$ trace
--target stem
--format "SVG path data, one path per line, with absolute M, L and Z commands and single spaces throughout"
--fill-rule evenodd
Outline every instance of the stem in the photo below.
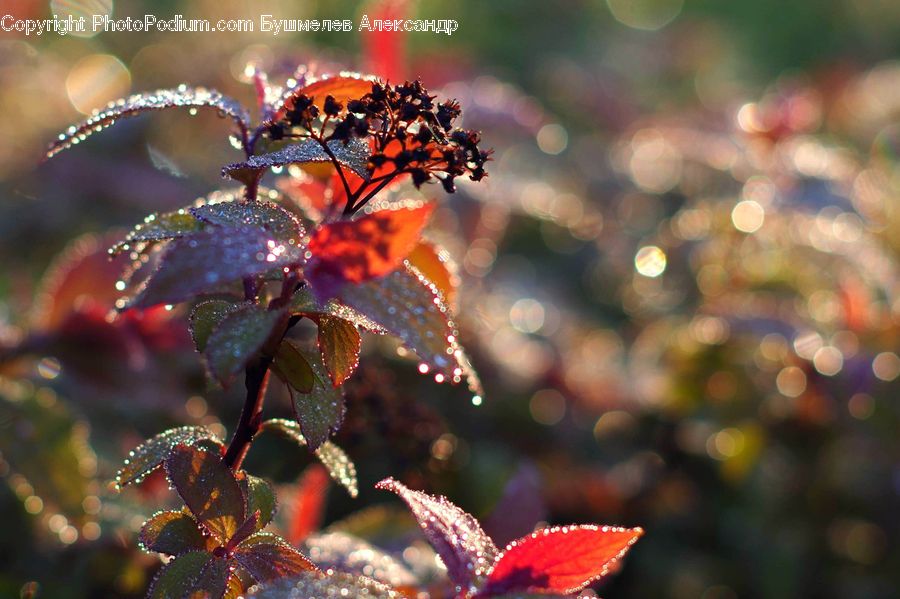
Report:
M 382 181 L 360 201 L 355 205 L 350 202 L 347 205 L 344 210 L 344 215 L 348 215 L 353 214 L 363 207 L 366 203 L 392 181 L 393 177 L 387 178 Z
M 224 456 L 224 462 L 234 471 L 238 470 L 260 426 L 262 409 L 269 376 L 269 367 L 272 362 L 272 357 L 260 355 L 253 363 L 247 365 L 245 383 L 247 394 L 238 425 Z
M 338 173 L 347 197 L 347 205 L 349 206 L 354 200 L 352 192 L 343 170 L 342 166 L 334 154 L 325 141 L 318 137 L 315 138 L 329 157 L 336 169 Z

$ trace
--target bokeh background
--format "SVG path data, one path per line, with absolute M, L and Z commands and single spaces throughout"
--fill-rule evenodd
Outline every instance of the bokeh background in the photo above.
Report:
M 467 127 L 480 129 L 495 153 L 487 182 L 443 197 L 428 237 L 446 247 L 459 265 L 461 336 L 486 384 L 484 401 L 475 406 L 464 389 L 436 385 L 384 340 L 367 339 L 363 367 L 350 384 L 349 417 L 337 440 L 357 460 L 363 491 L 357 501 L 331 489 L 323 526 L 371 505 L 397 503 L 370 487 L 388 474 L 449 497 L 481 518 L 500 542 L 529 530 L 536 523 L 596 522 L 643 526 L 647 531 L 617 576 L 600 588 L 602 596 L 701 599 L 820 597 L 870 599 L 900 596 L 900 274 L 897 258 L 900 247 L 900 4 L 886 0 L 565 0 L 459 0 L 361 4 L 347 1 L 61 0 L 51 10 L 217 18 L 358 18 L 382 12 L 459 21 L 454 35 L 338 33 L 102 33 L 91 37 L 0 34 L 0 509 L 0 597 L 140 597 L 159 562 L 135 549 L 135 534 L 144 518 L 170 500 L 164 482 L 153 478 L 140 490 L 114 495 L 106 484 L 130 447 L 171 425 L 203 422 L 224 431 L 238 418 L 240 394 L 208 389 L 179 311 L 106 322 L 117 272 L 101 255 L 110 231 L 129 226 L 150 212 L 180 207 L 220 185 L 219 167 L 238 156 L 227 140 L 228 124 L 213 114 L 172 112 L 131 119 L 42 165 L 42 150 L 60 131 L 109 99 L 184 82 L 210 86 L 253 104 L 246 64 L 260 64 L 276 82 L 302 63 L 423 78 L 427 86 L 462 102 Z M 261 438 L 248 459 L 247 468 L 291 488 L 311 459 L 285 443 Z M 2 0 L 0 13 L 36 18 L 52 12 L 45 1 Z M 274 415 L 288 410 L 276 392 L 268 404 Z

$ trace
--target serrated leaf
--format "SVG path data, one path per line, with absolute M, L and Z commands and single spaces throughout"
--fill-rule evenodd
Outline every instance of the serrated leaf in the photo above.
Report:
M 294 314 L 301 314 L 309 316 L 325 314 L 337 317 L 347 321 L 366 331 L 378 334 L 386 334 L 385 329 L 380 325 L 356 310 L 344 305 L 333 299 L 323 304 L 316 299 L 310 287 L 306 286 L 298 290 L 292 298 L 288 309 Z
M 353 139 L 348 142 L 333 140 L 326 142 L 328 152 L 317 140 L 307 140 L 300 143 L 290 145 L 270 153 L 253 155 L 245 161 L 228 165 L 222 169 L 222 175 L 243 182 L 257 179 L 262 172 L 271 168 L 285 166 L 291 164 L 332 163 L 329 150 L 339 164 L 363 178 L 368 178 L 367 164 L 370 153 L 368 143 L 358 139 Z
M 246 519 L 246 501 L 241 489 L 232 471 L 224 463 L 219 455 L 184 445 L 178 445 L 171 452 L 165 463 L 166 471 L 170 481 L 195 518 L 223 545 L 231 538 Z
M 309 241 L 308 248 L 312 256 L 310 267 L 317 279 L 325 277 L 357 283 L 380 277 L 397 269 L 418 243 L 421 232 L 434 209 L 434 204 L 425 204 L 412 208 L 388 209 L 364 215 L 360 218 L 323 224 L 316 228 Z
M 268 310 L 256 304 L 248 304 L 225 317 L 209 336 L 204 354 L 210 374 L 216 379 L 224 384 L 243 369 L 246 365 L 267 341 L 283 316 L 283 312 L 276 310 Z
M 517 591 L 530 592 L 553 592 L 567 594 L 576 592 L 607 574 L 612 566 L 622 558 L 643 533 L 640 528 L 631 529 L 615 527 L 586 525 L 584 526 L 556 527 L 540 530 L 510 543 L 497 560 L 479 596 L 484 597 Z
M 185 426 L 167 430 L 149 439 L 130 452 L 122 467 L 116 475 L 115 482 L 118 488 L 131 483 L 138 483 L 149 474 L 163 463 L 174 448 L 179 445 L 192 445 L 202 442 L 209 442 L 220 448 L 223 446 L 221 440 L 207 428 L 202 426 Z
M 170 242 L 157 271 L 153 273 L 130 305 L 135 307 L 146 308 L 157 304 L 181 302 L 201 293 L 215 291 L 223 284 L 240 280 L 245 277 L 262 274 L 272 269 L 302 262 L 302 252 L 297 245 L 274 239 L 271 233 L 256 227 L 229 228 L 222 227 L 196 233 Z
M 189 326 L 196 349 L 200 352 L 204 352 L 209 337 L 215 328 L 229 315 L 241 307 L 241 302 L 237 302 L 220 299 L 201 301 L 192 310 L 189 320 Z
M 116 255 L 131 248 L 135 244 L 158 241 L 163 241 L 183 237 L 201 231 L 204 227 L 203 223 L 199 221 L 186 209 L 180 209 L 175 211 L 164 213 L 155 213 L 146 217 L 142 223 L 135 226 L 122 241 L 113 246 L 110 250 L 110 254 Z
M 277 509 L 277 502 L 275 492 L 271 485 L 263 479 L 250 475 L 246 475 L 244 479 L 240 481 L 245 493 L 247 500 L 247 509 L 248 515 L 258 511 L 260 515 L 256 525 L 257 532 L 270 523 Z
M 403 599 L 403 595 L 388 586 L 366 577 L 340 573 L 307 572 L 299 576 L 279 579 L 262 586 L 249 596 L 259 599 L 282 599 L 286 597 L 314 597 L 318 599 L 337 599 L 347 597 L 351 597 L 371 599 Z
M 266 123 L 270 124 L 284 117 L 287 109 L 292 108 L 294 99 L 302 94 L 312 97 L 321 111 L 323 107 L 325 98 L 330 94 L 339 102 L 346 104 L 347 100 L 358 99 L 372 91 L 372 85 L 377 80 L 374 76 L 348 72 L 342 72 L 336 75 L 321 75 L 320 77 L 311 79 L 304 76 L 296 77 L 297 83 L 284 91 L 278 100 L 271 108 L 273 117 Z
M 345 451 L 330 441 L 326 441 L 315 450 L 315 454 L 333 479 L 345 488 L 354 499 L 358 494 L 358 484 L 356 467 Z M 264 422 L 261 426 L 261 430 L 271 430 L 279 433 L 294 441 L 301 446 L 307 446 L 307 442 L 300 429 L 299 422 L 284 419 L 271 419 Z
M 145 550 L 175 556 L 194 551 L 200 551 L 209 550 L 206 537 L 201 530 L 199 525 L 194 518 L 182 511 L 163 511 L 155 514 L 143 524 L 140 534 L 140 542 Z
M 332 569 L 347 573 L 366 576 L 394 587 L 412 586 L 418 583 L 413 573 L 396 558 L 359 538 L 345 533 L 334 532 L 310 536 L 305 542 L 311 560 L 323 570 Z
M 198 87 L 194 88 L 183 85 L 173 89 L 164 89 L 138 94 L 111 102 L 103 109 L 96 112 L 82 123 L 69 127 L 48 149 L 45 157 L 50 158 L 62 151 L 82 141 L 95 132 L 103 129 L 124 118 L 135 116 L 148 111 L 154 111 L 177 107 L 200 108 L 212 108 L 218 110 L 221 115 L 231 117 L 241 128 L 246 129 L 249 118 L 247 112 L 237 101 L 214 90 Z
M 457 341 L 458 334 L 449 309 L 444 303 L 438 290 L 426 278 L 413 268 L 407 265 L 382 278 L 357 285 L 346 285 L 341 290 L 339 300 L 377 323 L 389 333 L 400 338 L 406 347 L 414 351 L 426 365 L 425 371 L 433 373 L 438 382 L 450 381 L 457 384 L 465 375 L 471 392 L 482 394 L 481 384 Z
M 190 213 L 199 221 L 217 226 L 238 228 L 243 227 L 257 227 L 267 230 L 277 239 L 286 241 L 290 240 L 299 241 L 305 234 L 304 228 L 295 216 L 277 204 L 262 200 L 253 201 L 238 201 L 207 204 L 189 209 Z
M 307 571 L 316 570 L 316 566 L 301 553 L 278 536 L 267 533 L 258 533 L 241 542 L 234 551 L 234 559 L 251 574 L 256 581 L 262 583 Z
M 164 566 L 155 577 L 147 594 L 147 599 L 185 599 L 189 597 L 206 597 L 220 599 L 224 594 L 229 573 L 227 562 L 204 551 L 187 553 L 176 558 Z
M 325 442 L 332 433 L 337 431 L 343 419 L 345 410 L 343 389 L 332 385 L 320 354 L 311 352 L 302 352 L 314 375 L 313 387 L 309 393 L 294 392 L 292 398 L 296 417 L 304 437 L 310 449 L 316 450 Z
M 300 393 L 307 393 L 311 392 L 315 383 L 315 374 L 304 356 L 296 346 L 288 340 L 284 340 L 279 346 L 276 352 L 273 367 L 278 375 L 287 384 Z
M 378 483 L 376 488 L 394 492 L 406 502 L 426 536 L 429 542 L 442 559 L 447 569 L 449 577 L 453 583 L 466 589 L 480 581 L 489 572 L 497 557 L 498 551 L 492 540 L 484 532 L 475 518 L 458 507 L 444 497 L 437 497 L 409 489 L 391 477 Z
M 319 350 L 333 386 L 338 387 L 351 375 L 358 365 L 361 345 L 361 338 L 359 332 L 354 324 L 346 320 L 328 315 L 322 315 L 317 320 L 318 333 L 317 340 Z

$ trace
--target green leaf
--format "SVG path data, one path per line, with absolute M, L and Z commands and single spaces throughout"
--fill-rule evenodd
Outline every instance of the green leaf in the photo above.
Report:
M 224 463 L 219 455 L 184 445 L 179 445 L 173 449 L 165 463 L 166 471 L 170 481 L 195 518 L 223 545 L 231 538 L 246 519 L 246 501 L 239 484 L 231 470 Z
M 391 334 L 400 338 L 405 345 L 419 356 L 438 381 L 460 382 L 465 375 L 472 393 L 482 394 L 481 384 L 457 341 L 458 334 L 449 309 L 444 302 L 439 290 L 414 268 L 407 264 L 382 278 L 358 285 L 345 285 L 340 292 L 340 300 L 376 322 Z
M 402 599 L 404 595 L 379 582 L 363 576 L 334 572 L 329 574 L 322 572 L 307 572 L 297 576 L 288 578 L 282 578 L 263 586 L 252 596 L 258 599 L 282 599 L 286 597 L 364 597 L 368 599 Z
M 273 239 L 272 234 L 258 227 L 220 227 L 198 232 L 170 242 L 161 260 L 159 267 L 144 284 L 129 306 L 145 308 L 160 304 L 174 304 L 203 293 L 212 293 L 220 290 L 223 285 L 241 280 L 245 277 L 260 275 L 274 269 L 303 262 L 303 251 L 299 246 L 299 240 L 294 243 Z
M 234 553 L 234 559 L 247 570 L 256 581 L 261 583 L 306 571 L 316 570 L 316 566 L 306 557 L 280 537 L 267 533 L 257 533 L 239 544 Z
M 185 599 L 189 597 L 208 597 L 212 599 L 219 599 L 224 595 L 229 574 L 227 561 L 204 551 L 197 551 L 181 555 L 162 567 L 152 583 L 147 596 L 148 599 Z
M 163 511 L 155 514 L 145 522 L 141 530 L 139 538 L 141 544 L 145 550 L 175 556 L 193 551 L 208 550 L 207 539 L 196 520 L 188 514 L 182 511 Z
M 203 352 L 206 347 L 208 339 L 215 328 L 229 315 L 241 307 L 241 303 L 220 299 L 213 299 L 200 302 L 193 309 L 190 316 L 190 330 L 196 347 L 199 352 Z
M 260 173 L 271 168 L 290 164 L 331 163 L 331 157 L 317 140 L 307 140 L 296 144 L 292 144 L 273 152 L 251 156 L 247 161 L 231 164 L 223 168 L 222 174 L 236 180 L 245 181 L 258 177 Z M 358 139 L 352 139 L 347 143 L 337 140 L 330 140 L 326 145 L 339 164 L 365 179 L 369 176 L 367 164 L 370 153 L 368 143 Z
M 274 364 L 276 374 L 295 390 L 301 393 L 307 393 L 311 392 L 315 383 L 315 374 L 306 359 L 295 345 L 288 340 L 284 340 L 277 349 Z
M 144 219 L 143 223 L 135 226 L 122 241 L 110 248 L 110 254 L 117 255 L 132 248 L 136 244 L 159 241 L 163 241 L 183 237 L 201 231 L 204 227 L 203 223 L 198 220 L 185 208 L 170 212 L 151 214 Z
M 318 345 L 325 366 L 335 387 L 341 385 L 352 373 L 358 365 L 361 340 L 359 332 L 354 324 L 346 320 L 334 316 L 322 315 L 317 319 L 318 331 Z
M 245 200 L 202 205 L 191 209 L 191 214 L 200 221 L 214 225 L 226 227 L 238 227 L 249 226 L 262 228 L 270 232 L 276 239 L 288 241 L 302 239 L 305 234 L 304 228 L 296 217 L 291 213 L 277 204 L 262 200 L 249 201 Z
M 311 316 L 325 314 L 337 317 L 350 322 L 362 329 L 377 334 L 384 334 L 388 332 L 380 325 L 359 312 L 333 299 L 323 305 L 318 302 L 308 285 L 298 290 L 292 298 L 289 308 L 292 314 L 301 314 Z
M 305 357 L 313 372 L 314 378 L 313 387 L 309 393 L 296 392 L 292 394 L 295 413 L 298 422 L 309 447 L 314 450 L 320 447 L 332 433 L 337 431 L 342 421 L 345 410 L 343 389 L 332 385 L 320 354 L 311 352 L 304 352 Z
M 124 465 L 117 474 L 115 480 L 116 485 L 119 489 L 127 484 L 140 482 L 150 473 L 165 462 L 171 451 L 178 445 L 192 445 L 202 442 L 208 442 L 214 447 L 221 449 L 222 443 L 215 434 L 205 427 L 201 426 L 186 426 L 167 430 L 149 439 L 129 453 L 129 457 L 125 460 Z
M 270 311 L 255 304 L 248 304 L 226 316 L 210 335 L 204 353 L 209 371 L 212 376 L 225 385 L 235 374 L 241 371 L 266 342 L 271 335 L 284 313 L 280 311 Z
M 325 467 L 332 478 L 347 490 L 351 497 L 358 497 L 358 484 L 356 468 L 349 456 L 339 447 L 330 441 L 326 441 L 313 452 Z M 270 430 L 281 434 L 301 446 L 306 447 L 307 443 L 300 429 L 300 425 L 295 421 L 284 419 L 271 419 L 262 423 L 261 430 Z
M 257 522 L 256 531 L 263 529 L 273 518 L 277 509 L 277 500 L 274 490 L 270 484 L 263 479 L 247 474 L 244 479 L 240 480 L 241 485 L 247 499 L 247 513 L 252 514 L 257 511 L 261 514 Z

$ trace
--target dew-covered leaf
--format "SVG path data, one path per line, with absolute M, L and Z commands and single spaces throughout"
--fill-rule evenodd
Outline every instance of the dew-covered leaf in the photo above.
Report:
M 257 179 L 262 172 L 271 168 L 285 166 L 291 164 L 332 163 L 330 151 L 337 163 L 363 178 L 368 178 L 367 164 L 370 153 L 368 144 L 358 139 L 353 139 L 346 143 L 339 140 L 326 141 L 327 150 L 317 140 L 308 140 L 287 146 L 273 152 L 255 155 L 242 162 L 230 164 L 223 168 L 222 175 L 243 182 Z
M 278 536 L 267 533 L 258 533 L 241 542 L 234 552 L 234 557 L 237 562 L 248 571 L 255 580 L 261 583 L 311 570 L 316 570 L 316 566 L 305 556 Z
M 293 392 L 294 411 L 304 437 L 310 449 L 316 450 L 325 442 L 332 433 L 337 431 L 342 422 L 345 410 L 343 391 L 342 387 L 334 387 L 331 382 L 321 356 L 318 352 L 304 352 L 305 357 L 314 374 L 313 387 L 309 393 Z
M 407 265 L 386 276 L 358 285 L 347 285 L 342 288 L 338 300 L 363 314 L 377 323 L 389 333 L 400 338 L 406 347 L 414 351 L 425 364 L 419 370 L 433 373 L 436 381 L 458 383 L 465 375 L 471 392 L 478 394 L 482 393 L 480 382 L 457 340 L 458 334 L 449 310 L 435 286 L 411 266 Z
M 406 502 L 425 534 L 429 542 L 442 559 L 448 571 L 448 575 L 453 582 L 463 588 L 468 588 L 483 578 L 490 570 L 496 559 L 498 551 L 492 540 L 484 532 L 475 518 L 458 507 L 444 497 L 437 497 L 409 489 L 394 479 L 389 478 L 377 483 L 376 488 L 394 492 Z
M 192 310 L 189 321 L 190 331 L 197 350 L 202 353 L 206 347 L 208 339 L 215 328 L 229 315 L 241 307 L 241 303 L 222 299 L 213 299 L 200 302 Z
M 141 530 L 139 540 L 145 550 L 175 556 L 194 551 L 211 550 L 208 546 L 207 539 L 196 520 L 188 514 L 182 511 L 163 511 L 155 514 L 145 522 Z
M 185 208 L 170 212 L 151 214 L 144 219 L 143 223 L 137 225 L 127 234 L 125 238 L 110 249 L 110 255 L 116 255 L 129 249 L 136 244 L 148 242 L 163 241 L 183 237 L 201 231 L 204 227 L 203 223 L 199 221 Z
M 418 243 L 421 232 L 434 208 L 434 204 L 426 204 L 411 208 L 403 208 L 395 210 L 383 210 L 355 219 L 322 224 L 312 234 L 308 247 L 312 256 L 311 269 L 317 279 L 322 277 L 333 278 L 339 282 L 346 281 L 357 283 L 380 277 L 397 269 Z
M 170 242 L 157 271 L 153 273 L 130 305 L 143 308 L 165 303 L 178 303 L 198 294 L 216 290 L 224 283 L 241 280 L 245 276 L 259 275 L 274 268 L 302 262 L 302 253 L 296 246 L 273 239 L 271 233 L 257 227 L 223 228 L 203 231 Z
M 303 573 L 299 576 L 279 579 L 261 587 L 249 596 L 259 599 L 283 599 L 287 597 L 297 597 L 323 599 L 362 598 L 371 599 L 403 599 L 403 595 L 384 584 L 363 576 L 334 572 L 328 573 L 315 571 Z
M 179 445 L 193 445 L 203 441 L 221 449 L 223 443 L 217 436 L 204 426 L 185 426 L 167 430 L 149 439 L 130 452 L 122 467 L 116 475 L 115 482 L 118 488 L 131 483 L 139 483 L 149 474 L 163 463 L 175 447 Z
M 453 260 L 447 250 L 429 241 L 420 241 L 406 259 L 410 264 L 436 286 L 446 303 L 452 310 L 456 310 L 457 300 L 457 289 L 460 284 L 459 267 Z
M 359 538 L 345 533 L 334 532 L 310 536 L 305 543 L 311 560 L 323 570 L 330 569 L 357 575 L 364 575 L 394 587 L 412 586 L 418 583 L 413 573 L 396 558 Z
M 267 122 L 269 123 L 279 120 L 285 116 L 286 110 L 293 107 L 294 99 L 302 94 L 312 97 L 321 111 L 323 107 L 325 98 L 329 95 L 333 96 L 335 100 L 346 105 L 347 100 L 358 99 L 372 91 L 372 85 L 376 80 L 375 76 L 349 72 L 342 72 L 336 75 L 323 75 L 317 78 L 298 77 L 296 84 L 290 86 L 284 91 L 279 99 L 272 107 L 273 117 Z
M 283 316 L 283 312 L 276 310 L 267 310 L 263 307 L 255 304 L 248 304 L 226 316 L 209 336 L 204 354 L 210 374 L 224 384 L 245 367 L 247 363 L 266 342 Z
M 621 559 L 644 532 L 638 528 L 633 529 L 604 526 L 583 525 L 542 529 L 510 543 L 497 560 L 478 596 L 489 596 L 517 591 L 538 592 L 574 593 L 607 574 L 612 566 Z
M 227 561 L 204 551 L 197 551 L 184 554 L 176 558 L 161 568 L 152 583 L 146 599 L 182 599 L 197 597 L 221 598 L 225 592 L 229 571 Z
M 247 499 L 247 513 L 252 514 L 259 511 L 259 518 L 256 523 L 256 528 L 254 532 L 263 529 L 272 519 L 277 509 L 277 502 L 275 492 L 271 485 L 263 479 L 251 475 L 247 475 L 239 481 Z
M 246 501 L 239 484 L 234 475 L 219 455 L 184 445 L 178 445 L 171 452 L 165 463 L 168 478 L 196 519 L 224 545 L 246 520 Z
M 189 209 L 190 213 L 199 221 L 217 226 L 238 228 L 243 227 L 255 227 L 268 230 L 277 240 L 298 243 L 305 234 L 303 227 L 294 215 L 277 204 L 262 200 L 254 201 L 238 201 L 207 204 Z
M 307 360 L 298 348 L 288 340 L 284 340 L 277 349 L 273 365 L 276 374 L 296 391 L 302 393 L 307 393 L 311 392 L 315 383 L 315 374 Z
M 314 452 L 317 457 L 333 479 L 345 488 L 352 497 L 356 497 L 358 493 L 358 487 L 356 467 L 345 451 L 330 441 L 325 441 Z M 301 431 L 299 423 L 285 419 L 271 419 L 264 422 L 261 426 L 261 430 L 270 430 L 280 433 L 301 446 L 307 446 L 307 442 Z
M 111 102 L 105 108 L 97 111 L 84 122 L 68 127 L 48 149 L 45 157 L 50 158 L 62 151 L 84 140 L 93 133 L 101 130 L 124 118 L 135 116 L 148 111 L 162 110 L 175 107 L 200 108 L 212 108 L 217 110 L 220 115 L 230 117 L 242 128 L 246 129 L 249 118 L 246 110 L 235 100 L 211 89 L 182 85 L 173 89 L 164 89 L 138 94 Z
M 333 299 L 323 304 L 318 302 L 310 288 L 306 286 L 297 291 L 292 298 L 288 309 L 294 314 L 300 314 L 311 316 L 325 314 L 337 317 L 350 322 L 366 331 L 378 334 L 386 334 L 385 329 L 380 325 L 356 310 Z
M 346 320 L 328 315 L 322 315 L 317 320 L 318 333 L 317 338 L 319 350 L 333 386 L 339 386 L 351 375 L 358 365 L 361 340 L 359 332 L 354 324 Z

